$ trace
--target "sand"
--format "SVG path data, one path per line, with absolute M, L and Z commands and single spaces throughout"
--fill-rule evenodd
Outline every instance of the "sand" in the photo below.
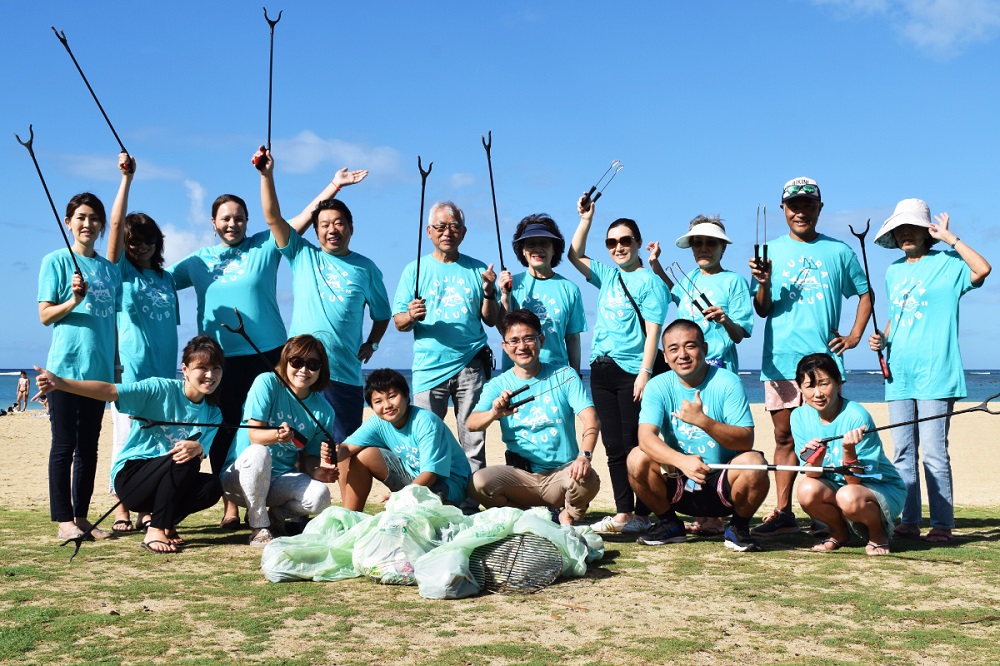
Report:
M 4 416 L 0 422 L 0 459 L 9 461 L 0 466 L 0 506 L 10 509 L 48 509 L 47 463 L 50 441 L 48 416 L 39 412 L 26 412 Z M 994 428 L 1000 427 L 1000 419 L 982 412 L 953 417 L 951 428 L 951 444 L 956 506 L 1000 506 L 1000 458 L 991 457 L 986 450 Z M 103 493 L 107 490 L 111 451 L 111 414 L 107 411 L 100 441 L 98 474 L 95 494 L 91 509 L 91 517 L 95 519 L 114 503 Z M 602 478 L 602 488 L 591 509 L 608 511 L 613 508 L 613 498 L 603 448 L 599 442 L 593 465 Z M 752 405 L 756 429 L 757 446 L 771 461 L 774 448 L 770 418 L 761 405 Z M 499 426 L 494 424 L 487 433 L 487 454 L 489 464 L 501 464 L 503 460 L 503 445 L 500 438 Z M 877 424 L 888 424 L 888 410 L 885 403 L 865 404 Z M 774 490 L 760 512 L 760 517 L 774 506 Z M 891 436 L 884 432 L 883 441 L 891 459 Z M 372 498 L 385 494 L 385 489 L 376 485 Z M 960 403 L 955 409 L 969 408 L 975 403 Z M 449 415 L 447 421 L 454 431 L 454 417 Z M 334 496 L 339 500 L 339 491 L 331 485 Z M 371 417 L 371 410 L 366 410 L 365 418 Z

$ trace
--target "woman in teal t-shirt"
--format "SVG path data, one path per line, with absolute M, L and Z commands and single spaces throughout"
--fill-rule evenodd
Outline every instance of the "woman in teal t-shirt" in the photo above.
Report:
M 883 336 L 873 334 L 868 341 L 873 350 L 884 349 L 890 372 L 885 391 L 893 424 L 952 412 L 956 400 L 966 396 L 964 372 L 958 338 L 959 301 L 965 293 L 982 285 L 992 268 L 988 262 L 950 230 L 948 213 L 936 215 L 937 224 L 932 223 L 928 205 L 918 198 L 900 201 L 875 238 L 876 245 L 901 249 L 905 255 L 887 268 L 886 281 L 890 316 Z M 922 518 L 920 481 L 917 456 L 922 445 L 931 529 L 922 539 L 931 543 L 950 543 L 954 526 L 953 479 L 948 448 L 949 416 L 891 430 L 894 446 L 894 462 L 908 489 L 896 537 L 919 537 Z M 930 248 L 940 240 L 951 246 L 951 251 L 937 251 Z

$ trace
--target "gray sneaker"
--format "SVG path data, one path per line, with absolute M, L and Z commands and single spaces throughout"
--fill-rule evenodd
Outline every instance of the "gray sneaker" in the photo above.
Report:
M 649 531 L 652 525 L 648 517 L 637 515 L 627 521 L 621 529 L 621 534 L 626 535 L 636 535 L 643 534 Z

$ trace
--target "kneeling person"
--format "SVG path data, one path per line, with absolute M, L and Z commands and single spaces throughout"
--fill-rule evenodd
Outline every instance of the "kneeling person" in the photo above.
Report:
M 509 465 L 487 467 L 475 473 L 469 487 L 469 497 L 487 507 L 512 506 L 523 509 L 534 506 L 545 506 L 560 510 L 559 522 L 568 526 L 582 518 L 600 487 L 600 479 L 591 467 L 591 455 L 596 443 L 599 424 L 593 404 L 587 396 L 581 379 L 572 368 L 541 363 L 539 357 L 544 339 L 538 317 L 528 309 L 518 309 L 506 315 L 501 324 L 504 348 L 515 366 L 488 383 L 467 423 L 469 431 L 482 431 L 495 421 L 499 421 Z M 578 448 L 576 437 L 576 416 L 581 418 L 583 428 L 582 445 Z M 512 403 L 528 398 L 533 400 L 521 407 L 511 408 Z
M 405 379 L 399 372 L 391 369 L 377 369 L 367 377 L 364 391 L 366 401 L 378 418 L 368 418 L 339 448 L 340 484 L 343 507 L 362 512 L 370 492 L 373 478 L 377 478 L 394 492 L 410 484 L 427 486 L 444 501 L 457 506 L 464 501 L 471 469 L 466 454 L 442 419 L 429 410 L 411 405 L 409 388 Z
M 759 551 L 759 546 L 750 538 L 749 521 L 766 497 L 770 486 L 767 472 L 755 470 L 712 470 L 708 464 L 765 464 L 764 455 L 751 450 L 754 438 L 753 423 L 748 401 L 739 378 L 730 371 L 710 366 L 706 361 L 707 346 L 700 326 L 687 320 L 676 320 L 666 328 L 662 336 L 663 352 L 672 371 L 650 379 L 644 392 L 639 421 L 639 442 L 628 458 L 630 483 L 637 496 L 659 517 L 660 522 L 637 541 L 644 545 L 660 545 L 685 541 L 685 529 L 675 510 L 694 516 L 733 516 L 725 532 L 725 546 L 737 551 Z

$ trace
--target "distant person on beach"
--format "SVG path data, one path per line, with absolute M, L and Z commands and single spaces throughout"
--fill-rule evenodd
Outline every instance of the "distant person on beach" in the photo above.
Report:
M 628 218 L 617 218 L 608 226 L 604 243 L 611 263 L 598 261 L 587 254 L 587 240 L 597 207 L 584 195 L 576 202 L 580 219 L 567 256 L 570 261 L 591 285 L 599 289 L 597 318 L 594 327 L 590 364 L 591 393 L 600 423 L 602 441 L 606 450 L 616 512 L 592 525 L 596 532 L 638 535 L 650 529 L 649 509 L 637 499 L 629 482 L 627 460 L 630 452 L 637 446 L 640 408 L 645 386 L 654 372 L 660 333 L 669 303 L 669 294 L 660 280 L 643 266 L 640 256 L 642 238 L 637 222 Z
M 262 149 L 256 154 L 266 162 L 261 173 L 261 194 L 264 216 L 282 256 L 288 261 L 292 271 L 294 306 L 289 335 L 311 334 L 323 342 L 329 361 L 329 381 L 322 394 L 334 409 L 336 416 L 332 430 L 336 442 L 341 442 L 361 425 L 364 408 L 362 365 L 368 363 L 377 350 L 389 324 L 391 310 L 381 271 L 372 260 L 350 249 L 354 228 L 353 216 L 347 205 L 333 197 L 345 186 L 359 182 L 367 176 L 367 171 L 338 171 L 331 182 L 301 214 L 286 222 L 280 211 L 274 180 L 275 163 L 269 151 Z M 368 337 L 363 338 L 365 306 L 372 321 Z M 319 246 L 314 245 L 301 235 L 311 225 Z
M 653 378 L 646 386 L 639 426 L 639 445 L 629 454 L 628 465 L 630 481 L 637 495 L 658 517 L 658 522 L 637 540 L 642 545 L 657 546 L 686 541 L 686 528 L 677 515 L 678 511 L 691 516 L 716 517 L 732 516 L 724 534 L 724 546 L 738 552 L 755 552 L 761 549 L 751 536 L 749 522 L 767 496 L 770 486 L 768 472 L 757 470 L 713 470 L 708 464 L 765 464 L 764 455 L 753 449 L 754 427 L 748 400 L 739 377 L 728 370 L 709 365 L 706 360 L 707 346 L 700 325 L 685 319 L 677 319 L 665 328 L 662 338 L 663 352 L 671 371 Z
M 46 415 L 50 414 L 49 413 L 49 404 L 48 397 L 42 392 L 40 391 L 30 398 L 32 402 L 38 402 L 44 407 Z
M 873 350 L 884 349 L 891 374 L 884 387 L 891 423 L 951 413 L 957 400 L 967 395 L 958 336 L 960 299 L 970 290 L 980 287 L 991 271 L 990 263 L 951 230 L 947 212 L 937 215 L 932 223 L 928 205 L 920 199 L 907 199 L 899 202 L 876 236 L 875 243 L 883 247 L 902 250 L 905 255 L 890 265 L 885 276 L 889 316 L 883 336 L 873 333 L 868 342 Z M 898 537 L 920 537 L 922 517 L 920 480 L 917 459 L 921 446 L 930 513 L 930 531 L 921 538 L 930 543 L 951 543 L 954 524 L 953 482 L 948 439 L 950 417 L 891 429 L 895 464 L 908 488 L 900 522 L 893 533 Z M 941 240 L 951 249 L 941 251 L 930 248 Z
M 122 307 L 117 319 L 119 361 L 122 367 L 121 382 L 130 383 L 151 377 L 174 379 L 176 375 L 179 315 L 178 303 L 172 275 L 164 270 L 164 236 L 156 222 L 149 215 L 139 212 L 128 213 L 130 187 L 137 168 L 135 158 L 123 153 L 119 155 L 120 186 L 111 210 L 107 258 L 119 267 L 122 289 Z M 113 439 L 112 460 L 116 459 L 129 437 L 132 421 L 112 404 Z M 127 533 L 135 530 L 128 507 L 123 503 L 116 509 L 112 532 Z M 139 530 L 148 526 L 148 516 L 138 516 Z M 114 480 L 112 476 L 109 492 L 114 493 Z
M 431 206 L 426 231 L 434 247 L 431 253 L 408 264 L 402 272 L 392 305 L 395 328 L 401 332 L 412 332 L 414 336 L 412 376 L 414 405 L 429 410 L 442 419 L 446 416 L 449 397 L 453 403 L 458 427 L 458 439 L 474 472 L 486 465 L 485 434 L 468 431 L 466 422 L 492 372 L 492 356 L 483 325 L 492 327 L 496 324 L 498 312 L 496 277 L 493 267 L 458 251 L 467 234 L 464 212 L 451 201 L 441 201 Z M 420 284 L 416 282 L 419 262 Z
M 30 381 L 25 370 L 21 370 L 17 385 L 17 390 L 15 406 L 18 410 L 22 412 L 26 411 L 28 405 L 30 388 Z
M 753 311 L 749 285 L 744 277 L 722 268 L 721 261 L 730 240 L 720 217 L 699 215 L 690 221 L 688 232 L 677 239 L 675 245 L 682 249 L 690 249 L 697 267 L 682 278 L 682 284 L 674 284 L 659 263 L 660 248 L 658 241 L 648 244 L 650 269 L 662 279 L 671 291 L 671 299 L 678 309 L 677 317 L 697 323 L 701 327 L 708 346 L 706 361 L 711 365 L 724 368 L 738 374 L 739 363 L 736 345 L 751 335 L 753 328 Z M 723 534 L 724 528 L 721 518 L 697 517 L 694 522 L 686 526 L 689 531 L 701 536 L 714 536 Z
M 393 493 L 410 484 L 426 486 L 443 501 L 459 507 L 464 503 L 471 469 L 465 453 L 452 432 L 441 419 L 430 410 L 411 404 L 409 388 L 404 377 L 397 371 L 390 369 L 376 369 L 366 379 L 365 398 L 376 416 L 370 418 L 339 447 L 340 485 L 343 507 L 350 510 L 363 511 L 372 487 L 372 479 L 378 479 Z M 329 447 L 324 447 L 323 456 L 329 455 Z
M 323 344 L 312 335 L 299 335 L 289 339 L 282 349 L 276 371 L 308 409 L 308 413 L 273 373 L 263 373 L 254 380 L 245 403 L 242 424 L 247 425 L 272 426 L 276 429 L 241 429 L 228 454 L 221 482 L 226 496 L 233 504 L 247 508 L 247 520 L 251 529 L 250 546 L 263 547 L 276 536 L 285 536 L 285 520 L 321 513 L 330 503 L 330 494 L 326 484 L 337 481 L 336 466 L 321 467 L 319 457 L 325 436 L 309 413 L 329 432 L 334 428 L 335 412 L 322 395 L 330 375 L 328 359 Z
M 210 450 L 219 428 L 212 426 L 188 426 L 183 423 L 221 424 L 221 412 L 213 403 L 223 372 L 223 353 L 217 342 L 201 334 L 188 342 L 183 351 L 181 368 L 184 379 L 147 378 L 137 382 L 113 384 L 109 382 L 66 379 L 40 367 L 37 382 L 42 391 L 55 393 L 66 392 L 96 401 L 116 401 L 121 413 L 156 421 L 179 423 L 132 428 L 127 442 L 112 466 L 115 492 L 131 509 L 152 515 L 141 546 L 147 551 L 158 554 L 176 553 L 185 543 L 177 531 L 177 525 L 187 516 L 215 505 L 221 496 L 221 488 L 216 477 L 200 471 L 202 461 Z
M 525 216 L 516 227 L 512 245 L 518 261 L 527 268 L 525 272 L 513 275 L 508 271 L 501 272 L 498 281 L 500 292 L 500 309 L 497 322 L 502 321 L 505 314 L 521 308 L 534 312 L 541 321 L 546 343 L 540 351 L 540 361 L 559 367 L 568 365 L 579 373 L 581 360 L 580 333 L 588 329 L 579 286 L 552 270 L 561 262 L 566 244 L 563 236 L 554 220 L 545 213 Z M 514 366 L 508 353 L 502 356 L 502 369 L 507 370 Z
M 542 505 L 554 511 L 560 524 L 571 525 L 581 520 L 600 488 L 600 479 L 590 464 L 599 429 L 596 412 L 577 372 L 564 363 L 543 363 L 540 359 L 545 340 L 542 323 L 536 314 L 526 309 L 518 309 L 506 314 L 500 324 L 505 352 L 514 364 L 513 368 L 492 379 L 486 386 L 467 424 L 469 430 L 484 431 L 494 422 L 499 422 L 506 451 L 506 465 L 487 466 L 474 474 L 469 485 L 469 497 L 486 507 L 511 506 L 523 509 Z M 577 439 L 576 418 L 581 420 L 583 430 L 580 445 Z M 529 398 L 533 400 L 514 409 L 511 403 Z
M 53 373 L 75 380 L 114 381 L 115 319 L 121 305 L 121 279 L 117 266 L 97 254 L 93 246 L 106 229 L 106 213 L 102 202 L 90 192 L 75 195 L 68 203 L 64 222 L 72 235 L 72 255 L 64 248 L 51 252 L 43 258 L 39 274 L 38 304 L 42 325 L 53 326 L 52 339 L 46 365 Z M 95 483 L 98 443 L 106 404 L 104 400 L 81 396 L 61 390 L 56 390 L 49 395 L 50 421 L 52 435 L 48 474 L 51 519 L 58 524 L 58 537 L 63 540 L 77 537 L 92 526 L 87 517 Z M 91 534 L 96 538 L 108 538 L 112 534 L 96 528 Z M 81 273 L 75 272 L 74 257 Z
M 859 465 L 860 474 L 880 475 L 880 479 L 829 472 L 807 472 L 798 487 L 797 498 L 804 511 L 813 518 L 829 526 L 830 536 L 813 546 L 813 551 L 830 552 L 849 543 L 852 531 L 867 538 L 866 554 L 874 557 L 890 553 L 889 533 L 902 507 L 906 489 L 900 476 L 886 456 L 871 416 L 860 404 L 841 397 L 843 382 L 841 371 L 834 359 L 827 352 L 805 356 L 797 365 L 796 380 L 803 394 L 805 406 L 792 412 L 791 421 L 796 456 L 805 459 L 815 456 L 808 464 L 815 466 Z M 832 436 L 843 436 L 825 445 L 818 440 Z
M 754 307 L 758 315 L 765 318 L 761 379 L 764 383 L 764 405 L 773 421 L 775 445 L 775 464 L 797 465 L 790 423 L 792 412 L 804 402 L 795 380 L 797 364 L 802 357 L 813 353 L 830 352 L 843 375 L 842 353 L 859 343 L 872 311 L 866 276 L 855 254 L 847 244 L 816 232 L 823 205 L 819 186 L 814 180 L 800 176 L 787 182 L 782 190 L 782 205 L 790 233 L 769 242 L 768 262 L 748 261 L 753 278 Z M 800 528 L 791 509 L 795 472 L 775 472 L 777 507 L 753 532 L 763 537 L 798 532 Z M 838 332 L 844 300 L 858 295 L 856 315 L 850 332 L 844 336 Z M 817 536 L 826 532 L 824 526 L 813 524 L 809 532 Z

